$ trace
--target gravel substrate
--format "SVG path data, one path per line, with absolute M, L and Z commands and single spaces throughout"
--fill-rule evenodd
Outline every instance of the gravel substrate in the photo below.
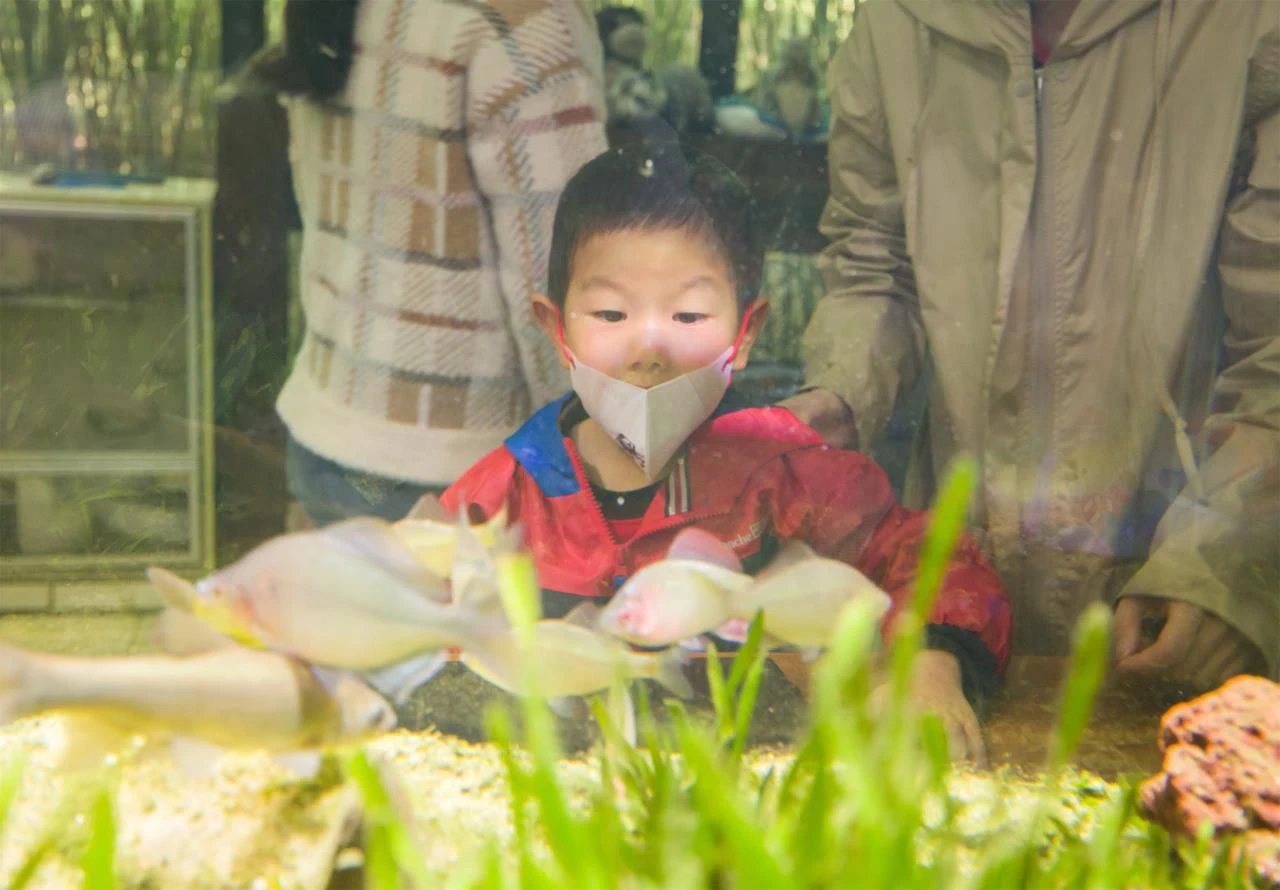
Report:
M 117 781 L 117 870 L 121 888 L 144 888 L 220 890 L 226 888 L 324 890 L 336 858 L 358 824 L 359 807 L 353 789 L 340 783 L 333 769 L 310 781 L 299 780 L 264 754 L 229 754 L 220 760 L 210 775 L 193 779 L 163 759 L 129 759 L 108 773 Z M 496 748 L 437 733 L 399 730 L 372 742 L 367 748 L 375 761 L 390 766 L 397 785 L 416 818 L 416 833 L 430 871 L 444 876 L 492 838 L 509 839 L 511 830 L 503 769 Z M 30 886 L 37 888 L 79 887 L 76 861 L 86 833 L 85 816 L 95 786 L 88 777 L 63 776 L 52 769 L 66 741 L 67 722 L 58 716 L 22 720 L 0 735 L 0 762 L 26 751 L 28 768 L 0 840 L 0 886 L 7 885 L 18 865 L 51 826 L 57 831 L 52 853 Z M 1000 831 L 1025 819 L 1038 784 L 1009 771 L 990 773 L 955 772 L 951 780 L 952 798 L 959 802 L 961 834 L 978 849 Z M 1086 834 L 1095 804 L 1119 792 L 1116 787 L 1090 776 L 1076 776 L 1058 818 Z M 589 755 L 561 763 L 561 784 L 581 802 L 596 785 L 597 768 Z M 784 748 L 759 748 L 748 757 L 751 767 L 761 776 L 770 766 L 783 767 L 792 755 Z

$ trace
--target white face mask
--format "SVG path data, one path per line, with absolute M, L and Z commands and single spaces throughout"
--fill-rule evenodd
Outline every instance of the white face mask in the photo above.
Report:
M 624 382 L 585 365 L 564 346 L 572 364 L 570 372 L 572 385 L 587 412 L 636 462 L 644 472 L 647 481 L 652 481 L 693 432 L 712 414 L 722 399 L 732 377 L 732 362 L 738 348 L 736 342 L 709 364 L 654 387 L 646 389 Z

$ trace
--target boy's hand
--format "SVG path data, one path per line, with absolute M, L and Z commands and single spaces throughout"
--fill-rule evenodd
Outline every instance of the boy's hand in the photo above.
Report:
M 950 755 L 953 761 L 968 761 L 979 767 L 987 766 L 987 755 L 979 722 L 962 689 L 960 665 L 955 656 L 941 650 L 924 650 L 918 654 L 914 668 L 909 700 L 912 707 L 919 713 L 934 711 L 942 720 L 947 734 Z M 874 714 L 889 704 L 890 682 L 886 678 L 872 691 L 869 703 Z
M 858 445 L 857 431 L 851 410 L 841 398 L 829 390 L 819 388 L 801 392 L 778 403 L 778 407 L 788 409 L 801 421 L 816 431 L 830 447 L 845 449 L 856 449 Z

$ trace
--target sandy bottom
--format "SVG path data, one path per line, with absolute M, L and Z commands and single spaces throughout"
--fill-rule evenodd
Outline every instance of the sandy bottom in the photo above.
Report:
M 25 858 L 51 834 L 51 852 L 36 873 L 32 888 L 67 888 L 80 886 L 77 862 L 87 836 L 89 805 L 105 778 L 116 790 L 117 851 L 116 869 L 121 888 L 253 888 L 326 888 L 339 853 L 357 833 L 359 806 L 354 790 L 329 769 L 313 780 L 301 780 L 265 754 L 228 753 L 205 776 L 191 777 L 164 759 L 129 759 L 97 776 L 63 774 L 54 768 L 67 743 L 69 722 L 59 716 L 20 720 L 0 736 L 0 763 L 25 754 L 27 767 L 8 819 L 0 830 L 0 887 L 8 884 Z M 430 732 L 397 731 L 367 746 L 375 761 L 388 766 L 413 816 L 420 846 L 431 872 L 444 876 L 470 860 L 486 842 L 511 838 L 509 806 L 502 766 L 496 748 Z M 952 797 L 961 803 L 961 831 L 975 846 L 1024 818 L 1037 785 L 1008 771 L 991 774 L 956 772 L 951 779 Z M 1084 832 L 1097 804 L 1119 792 L 1116 786 L 1088 776 L 1072 780 L 1078 793 L 1064 800 L 1059 818 Z M 560 780 L 571 796 L 584 800 L 597 785 L 597 768 L 590 755 L 562 762 Z M 759 773 L 790 760 L 787 749 L 761 749 L 753 751 L 749 763 Z

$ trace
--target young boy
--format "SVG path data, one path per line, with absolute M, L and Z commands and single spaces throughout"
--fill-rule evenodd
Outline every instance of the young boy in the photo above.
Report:
M 733 371 L 744 368 L 768 309 L 759 293 L 763 253 L 755 246 L 749 194 L 729 171 L 711 159 L 686 160 L 677 149 L 634 146 L 609 151 L 583 166 L 561 194 L 552 237 L 547 294 L 533 298 L 532 312 L 570 372 L 574 391 L 541 409 L 501 447 L 478 462 L 443 495 L 444 506 L 491 515 L 506 503 L 511 521 L 522 524 L 544 591 L 544 616 L 560 616 L 588 596 L 603 604 L 630 574 L 664 556 L 678 532 L 695 525 L 730 545 L 752 575 L 763 567 L 786 539 L 799 538 L 819 553 L 854 565 L 888 592 L 895 601 L 886 623 L 908 597 L 927 518 L 897 506 L 884 473 L 864 454 L 827 448 L 816 433 L 782 408 L 739 408 L 726 390 Z M 960 545 L 934 610 L 915 684 L 915 698 L 943 715 L 956 756 L 982 757 L 981 734 L 961 683 L 975 693 L 990 685 L 1007 658 L 1010 625 L 1008 601 L 994 573 L 971 540 Z

